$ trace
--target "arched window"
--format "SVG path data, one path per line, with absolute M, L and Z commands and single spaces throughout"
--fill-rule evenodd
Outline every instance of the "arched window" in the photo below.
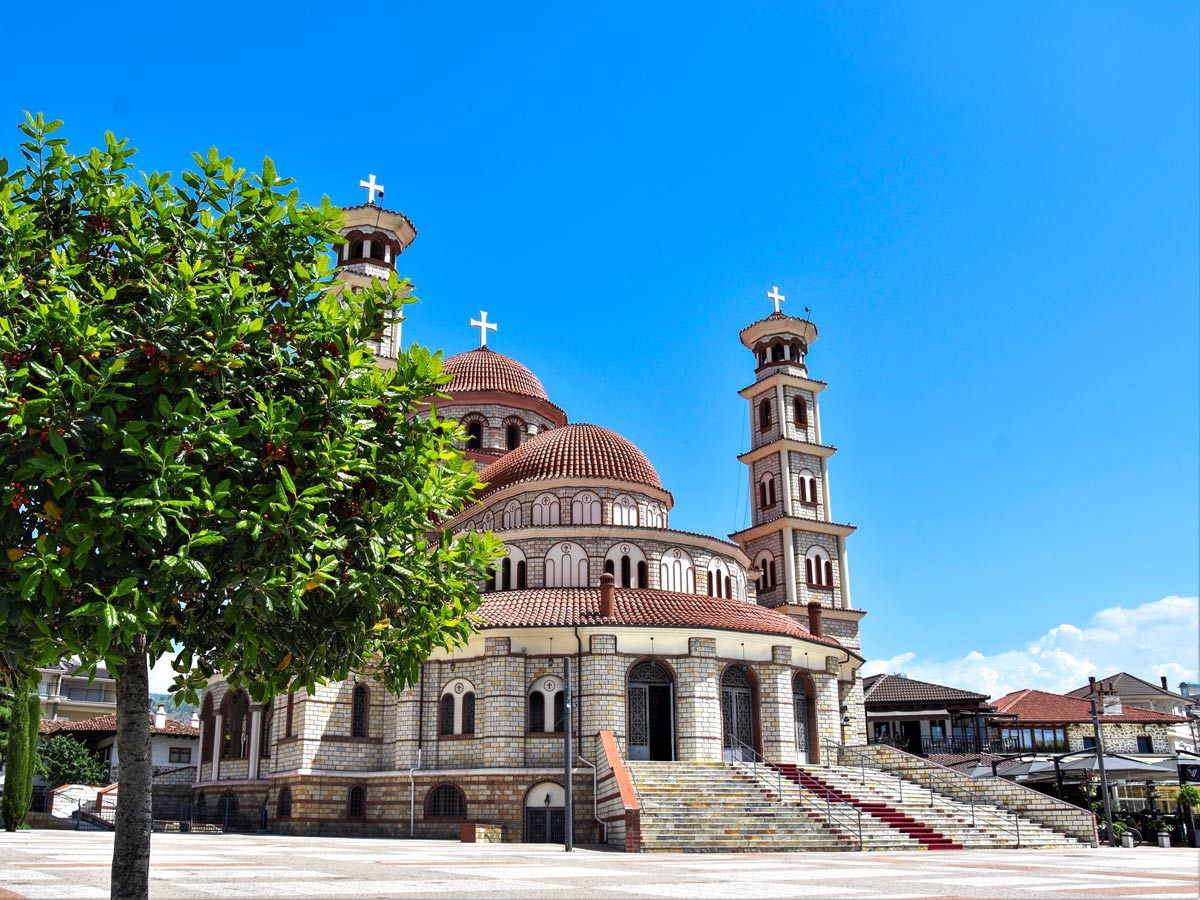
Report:
M 228 826 L 232 824 L 238 813 L 240 808 L 240 804 L 236 795 L 231 791 L 225 791 L 218 800 L 218 813 L 219 817 L 218 821 Z
M 755 559 L 755 566 L 761 571 L 757 581 L 757 589 L 760 594 L 765 593 L 775 588 L 778 583 L 776 565 L 776 561 L 772 553 L 768 550 L 762 550 Z
M 440 736 L 463 735 L 475 734 L 475 707 L 476 695 L 472 684 L 464 678 L 457 678 L 447 683 L 443 688 L 439 703 L 438 732 Z
M 514 499 L 505 506 L 502 516 L 502 527 L 506 529 L 522 528 L 522 515 L 520 503 Z
M 465 449 L 480 449 L 482 446 L 483 434 L 483 426 L 481 422 L 477 420 L 473 420 L 466 423 L 466 436 Z
M 637 562 L 637 587 L 643 589 L 648 587 L 648 566 L 644 559 Z
M 815 476 L 810 470 L 804 469 L 799 472 L 798 478 L 800 502 L 807 505 L 817 505 L 818 501 Z
M 270 753 L 273 719 L 273 702 L 268 702 L 263 708 L 260 723 L 259 746 L 259 752 L 260 758 L 270 758 Z
M 810 586 L 823 587 L 833 587 L 833 572 L 831 559 L 827 551 L 818 546 L 813 546 L 807 551 L 805 559 L 805 567 L 806 581 Z
M 667 527 L 667 521 L 664 508 L 659 504 L 655 502 L 651 502 L 646 507 L 646 518 L 645 523 L 646 527 L 662 529 Z
M 759 406 L 759 412 L 760 430 L 766 431 L 772 426 L 772 419 L 771 404 L 769 399 L 764 399 Z
M 772 346 L 772 361 L 783 361 L 785 358 L 785 346 L 781 343 L 777 343 Z
M 517 562 L 516 587 L 519 591 L 527 588 L 527 565 L 525 560 L 522 559 Z
M 572 501 L 572 524 L 581 525 L 596 525 L 601 524 L 601 503 L 596 494 L 589 492 L 582 492 L 575 495 Z
M 432 790 L 428 796 L 426 811 L 426 818 L 466 819 L 466 804 L 462 793 L 456 786 L 449 784 L 441 784 Z
M 807 427 L 808 423 L 808 409 L 806 400 L 802 395 L 798 395 L 793 399 L 794 413 L 794 422 L 797 427 Z
M 362 684 L 354 686 L 352 704 L 351 727 L 351 737 L 366 738 L 368 734 L 367 730 L 369 694 L 367 688 Z
M 625 588 L 635 587 L 646 587 L 644 583 L 634 584 L 633 576 L 634 571 L 645 572 L 645 556 L 642 550 L 635 544 L 624 542 L 610 548 L 606 555 L 605 562 L 605 571 L 613 575 L 617 586 Z
M 347 814 L 349 818 L 364 818 L 366 806 L 365 799 L 365 788 L 360 785 L 355 785 L 350 789 L 348 797 Z
M 352 243 L 351 245 L 349 259 L 360 259 L 364 258 L 364 250 L 365 252 L 364 242 L 360 240 Z
M 482 517 L 481 522 L 481 530 L 486 531 L 494 531 L 494 518 L 491 511 L 486 511 Z
M 762 475 L 759 481 L 759 490 L 760 508 L 766 509 L 774 506 L 777 501 L 774 473 L 768 472 Z
M 696 589 L 694 565 L 689 555 L 683 550 L 677 548 L 666 551 L 660 559 L 660 589 L 688 593 L 695 593 Z
M 554 727 L 555 733 L 563 733 L 565 720 L 565 695 L 561 690 L 554 696 Z
M 546 556 L 544 562 L 544 587 L 589 587 L 589 563 L 587 553 L 579 544 L 572 542 L 564 542 L 552 546 Z
M 709 561 L 707 575 L 709 596 L 724 598 L 731 598 L 731 583 L 727 566 L 722 560 L 715 558 Z
M 277 808 L 277 818 L 290 818 L 292 814 L 292 800 L 290 788 L 285 786 L 281 790 L 279 794 Z
M 524 575 L 525 557 L 523 552 L 520 548 L 510 544 L 506 549 L 506 554 L 501 560 L 495 571 L 491 586 L 496 590 L 524 589 Z
M 224 732 L 221 755 L 222 759 L 243 759 L 247 757 L 249 734 L 249 698 L 244 689 L 238 689 L 234 694 L 227 694 L 221 705 Z
M 633 498 L 627 495 L 620 495 L 613 500 L 612 509 L 612 524 L 620 526 L 638 526 L 638 512 L 637 505 Z
M 544 675 L 536 680 L 530 689 L 528 696 L 528 731 L 536 733 L 548 732 L 561 733 L 563 719 L 562 712 L 564 696 L 562 680 L 558 676 Z M 546 716 L 548 710 L 553 712 L 553 722 L 547 722 Z
M 383 261 L 385 260 L 385 246 L 383 241 L 377 239 L 372 241 L 371 242 L 371 249 L 370 258 L 374 260 Z
M 514 423 L 510 423 L 505 426 L 505 434 L 506 448 L 511 451 L 517 448 L 520 443 L 520 428 L 518 424 Z
M 552 494 L 543 494 L 534 501 L 532 515 L 532 525 L 537 526 L 559 525 L 560 521 L 560 510 L 558 497 Z
M 462 698 L 461 734 L 475 734 L 475 696 L 474 692 L 467 692 Z
M 212 760 L 212 749 L 214 745 L 215 719 L 212 695 L 207 693 L 202 705 L 201 720 L 204 732 L 203 744 L 201 748 L 201 762 Z
M 289 692 L 287 696 L 286 706 L 285 729 L 285 737 L 292 737 L 294 733 L 294 713 L 295 697 L 294 692 Z
M 512 563 L 511 558 L 506 557 L 501 561 L 500 582 L 500 590 L 510 590 L 512 586 Z

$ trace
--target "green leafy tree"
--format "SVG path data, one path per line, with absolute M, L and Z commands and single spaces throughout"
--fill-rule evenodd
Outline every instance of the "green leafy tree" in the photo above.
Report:
M 205 678 L 219 670 L 258 699 L 367 668 L 395 691 L 412 681 L 430 650 L 466 639 L 478 584 L 497 554 L 494 537 L 454 537 L 436 524 L 463 506 L 477 480 L 457 449 L 458 428 L 433 416 L 415 417 L 416 403 L 446 383 L 438 356 L 415 346 L 388 370 L 377 368 L 367 342 L 399 315 L 410 290 L 400 281 L 343 292 L 332 271 L 331 250 L 341 213 L 325 199 L 316 207 L 304 204 L 268 160 L 252 175 L 212 150 L 175 181 L 166 173 L 135 177 L 128 143 L 107 134 L 104 147 L 76 156 L 39 114 L 23 124 L 22 168 L 0 163 L 0 544 L 0 620 L 7 622 L 0 654 L 9 668 L 78 654 L 86 666 L 102 662 L 116 675 L 121 778 L 111 883 L 113 898 L 146 898 L 151 825 L 148 659 L 173 653 L 178 677 L 172 689 L 194 703 Z
M 58 735 L 41 742 L 38 748 L 38 770 L 52 788 L 67 784 L 99 785 L 103 783 L 105 778 L 104 768 L 91 750 L 74 738 L 66 735 Z
M 13 703 L 9 721 L 8 748 L 2 806 L 5 831 L 15 831 L 23 824 L 31 806 L 33 781 L 36 765 L 36 751 L 40 713 L 40 701 L 36 695 L 30 696 L 18 688 Z

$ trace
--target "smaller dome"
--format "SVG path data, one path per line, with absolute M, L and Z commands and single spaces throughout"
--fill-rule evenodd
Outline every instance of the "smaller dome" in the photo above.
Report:
M 644 454 L 631 442 L 611 430 L 589 424 L 570 424 L 544 432 L 530 439 L 482 472 L 479 479 L 487 484 L 481 494 L 481 498 L 515 483 L 556 478 L 577 478 L 583 480 L 616 480 L 664 490 L 655 469 Z
M 495 391 L 526 396 L 549 402 L 549 399 L 541 382 L 528 368 L 515 360 L 487 348 L 483 347 L 456 355 L 444 360 L 442 365 L 444 372 L 453 375 L 452 381 L 441 390 L 447 393 Z

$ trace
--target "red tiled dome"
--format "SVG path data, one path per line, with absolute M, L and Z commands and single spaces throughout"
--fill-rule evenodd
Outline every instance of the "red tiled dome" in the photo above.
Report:
M 548 397 L 539 379 L 524 365 L 504 355 L 484 347 L 453 356 L 443 361 L 443 371 L 453 375 L 452 381 L 442 389 L 446 393 L 498 391 L 528 396 L 549 402 Z
M 484 470 L 479 479 L 488 485 L 480 494 L 481 498 L 510 485 L 527 481 L 557 478 L 599 479 L 620 481 L 663 489 L 657 473 L 645 455 L 628 440 L 610 430 L 590 424 L 570 424 L 544 432 L 532 438 Z
M 837 647 L 842 646 L 835 638 L 814 636 L 793 617 L 747 602 L 652 589 L 614 589 L 614 615 L 607 619 L 600 616 L 600 592 L 598 588 L 544 588 L 483 594 L 480 605 L 472 615 L 482 628 L 567 626 L 608 624 L 645 627 L 706 628 L 773 634 L 802 639 Z

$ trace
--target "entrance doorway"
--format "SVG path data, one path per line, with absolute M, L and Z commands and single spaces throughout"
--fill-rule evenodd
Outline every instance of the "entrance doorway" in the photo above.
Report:
M 754 758 L 753 697 L 751 682 L 746 672 L 739 667 L 733 666 L 726 669 L 722 677 L 722 708 L 724 755 L 726 761 L 746 760 L 751 762 Z
M 552 782 L 544 782 L 534 786 L 526 795 L 525 814 L 525 841 L 531 843 L 565 843 L 565 793 L 562 786 Z
M 798 674 L 793 679 L 793 701 L 797 758 L 797 764 L 804 765 L 814 758 L 811 752 L 810 739 L 810 706 L 805 684 L 802 675 Z
M 637 664 L 630 673 L 627 696 L 628 714 L 629 756 L 630 760 L 649 760 L 670 761 L 674 759 L 674 724 L 673 683 L 669 673 L 653 660 Z
M 909 753 L 920 756 L 922 752 L 921 727 L 921 721 L 902 721 L 900 724 L 900 732 L 903 748 Z

